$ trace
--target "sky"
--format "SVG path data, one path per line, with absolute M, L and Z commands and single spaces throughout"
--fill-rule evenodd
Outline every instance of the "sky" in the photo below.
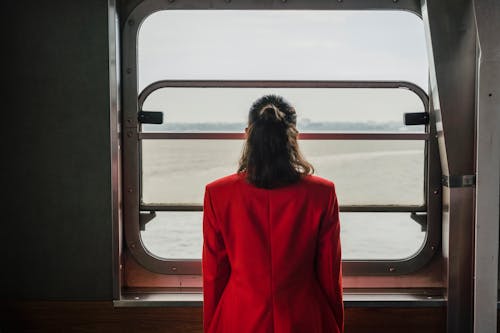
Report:
M 140 90 L 155 81 L 173 79 L 196 80 L 388 80 L 412 82 L 427 91 L 428 67 L 423 24 L 421 19 L 412 13 L 400 11 L 289 11 L 177 10 L 152 13 L 142 24 L 138 36 L 138 82 Z M 265 93 L 279 93 L 296 107 L 299 120 L 324 121 L 387 121 L 400 120 L 404 112 L 422 112 L 422 104 L 414 94 L 402 89 L 395 90 L 367 89 L 357 91 L 333 89 L 322 91 L 311 89 L 276 89 L 272 90 L 226 89 L 164 89 L 153 94 L 145 104 L 150 110 L 165 110 L 165 118 L 177 122 L 233 122 L 245 119 L 251 102 Z

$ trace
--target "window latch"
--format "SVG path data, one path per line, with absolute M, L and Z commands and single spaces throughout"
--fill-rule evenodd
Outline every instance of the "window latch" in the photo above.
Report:
M 146 224 L 156 217 L 156 213 L 155 211 L 151 211 L 148 213 L 140 213 L 139 216 L 140 231 L 145 231 L 145 228 Z
M 418 112 L 416 113 L 404 113 L 404 124 L 408 126 L 409 125 L 427 125 L 429 122 L 429 113 L 425 112 Z
M 138 114 L 138 120 L 140 123 L 147 124 L 162 124 L 163 122 L 163 112 L 151 111 L 140 111 Z
M 421 231 L 424 232 L 427 230 L 427 213 L 418 214 L 415 212 L 411 212 L 411 219 L 418 223 L 421 227 Z

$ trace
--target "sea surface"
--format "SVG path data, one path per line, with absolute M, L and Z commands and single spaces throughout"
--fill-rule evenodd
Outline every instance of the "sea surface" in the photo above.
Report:
M 332 180 L 335 184 L 340 206 L 363 205 L 380 205 L 401 206 L 424 205 L 424 141 L 383 141 L 365 141 L 361 140 L 339 141 L 302 140 L 299 145 L 305 156 L 314 166 L 316 175 Z M 202 205 L 205 184 L 236 171 L 243 144 L 242 140 L 142 140 L 142 199 L 144 203 L 193 204 Z M 345 213 L 340 214 L 342 250 L 343 259 L 401 259 L 414 255 L 422 247 L 426 234 L 419 225 L 410 218 L 410 213 Z M 146 230 L 141 232 L 143 243 L 148 250 L 159 257 L 174 259 L 201 259 L 202 235 L 202 212 L 157 212 L 157 217 L 146 225 Z

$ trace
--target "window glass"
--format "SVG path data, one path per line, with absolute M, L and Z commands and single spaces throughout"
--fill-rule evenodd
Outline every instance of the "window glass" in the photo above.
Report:
M 424 193 L 424 141 L 402 140 L 397 141 L 375 140 L 301 140 L 299 144 L 305 156 L 315 166 L 316 174 L 336 182 L 340 205 L 423 205 Z M 142 199 L 144 203 L 185 204 L 202 204 L 204 185 L 217 178 L 236 172 L 239 158 L 243 145 L 242 140 L 143 140 L 142 161 Z
M 156 12 L 145 19 L 138 33 L 138 92 L 154 82 L 165 80 L 238 80 L 377 81 L 408 81 L 427 91 L 428 69 L 423 24 L 415 14 L 398 11 L 366 11 L 177 10 Z M 410 90 L 391 88 L 178 88 L 164 87 L 153 92 L 144 100 L 143 111 L 164 111 L 165 124 L 159 125 L 142 125 L 143 134 L 177 132 L 243 132 L 249 107 L 253 101 L 264 94 L 275 93 L 283 96 L 297 108 L 299 132 L 344 133 L 348 132 L 393 133 L 425 132 L 424 126 L 404 127 L 403 113 L 425 111 L 421 100 Z M 340 205 L 345 206 L 424 206 L 426 149 L 424 140 L 299 140 L 305 156 L 316 168 L 316 174 L 336 182 Z M 236 171 L 243 142 L 239 140 L 176 140 L 157 137 L 157 139 L 141 139 L 141 204 L 174 205 L 178 204 L 201 205 L 205 183 Z M 416 254 L 425 240 L 425 234 L 407 213 L 342 212 L 343 259 L 401 259 Z M 157 217 L 147 224 L 141 236 L 146 248 L 155 255 L 171 259 L 199 259 L 201 255 L 201 212 L 157 212 Z
M 341 228 L 342 258 L 346 260 L 402 259 L 411 256 L 419 250 L 425 240 L 425 232 L 421 231 L 420 225 L 410 219 L 410 213 L 349 213 L 340 213 Z M 147 224 L 146 230 L 141 233 L 145 247 L 151 252 L 160 257 L 182 259 L 200 259 L 202 246 L 202 212 L 158 212 L 157 217 Z
M 142 23 L 138 36 L 138 69 L 139 91 L 154 81 L 173 79 L 196 80 L 399 80 L 412 82 L 427 90 L 428 72 L 424 30 L 422 20 L 412 13 L 397 11 L 302 11 L 288 10 L 284 11 L 262 10 L 177 10 L 173 11 L 160 11 L 152 14 Z
M 344 132 L 348 131 L 393 132 L 424 132 L 424 126 L 404 126 L 403 119 L 404 112 L 425 112 L 422 100 L 412 91 L 402 88 L 281 88 L 277 89 L 261 88 L 161 88 L 156 90 L 144 100 L 143 110 L 152 111 L 160 111 L 164 113 L 164 125 L 143 125 L 143 131 L 190 132 L 216 132 L 221 131 L 244 132 L 250 106 L 258 98 L 267 94 L 276 94 L 282 96 L 296 108 L 298 129 L 302 132 Z

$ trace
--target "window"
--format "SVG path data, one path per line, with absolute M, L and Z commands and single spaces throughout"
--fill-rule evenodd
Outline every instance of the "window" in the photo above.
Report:
M 214 179 L 235 172 L 241 148 L 248 108 L 255 99 L 267 93 L 277 93 L 290 101 L 297 108 L 301 150 L 320 175 L 336 182 L 341 210 L 344 272 L 352 272 L 397 274 L 418 269 L 434 252 L 439 234 L 435 227 L 440 223 L 431 190 L 440 173 L 436 149 L 430 139 L 431 126 L 404 126 L 403 113 L 427 111 L 427 66 L 422 21 L 412 13 L 377 11 L 165 10 L 153 13 L 143 21 L 137 34 L 137 58 L 131 56 L 129 70 L 132 92 L 125 104 L 127 138 L 124 143 L 125 213 L 127 242 L 133 255 L 151 270 L 163 273 L 199 274 L 202 241 L 201 216 L 204 185 Z M 137 124 L 134 117 L 139 110 L 163 112 L 164 124 Z

